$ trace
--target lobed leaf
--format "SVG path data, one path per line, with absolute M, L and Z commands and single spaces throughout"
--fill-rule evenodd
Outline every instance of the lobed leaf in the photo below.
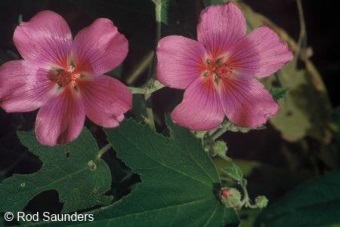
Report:
M 125 120 L 119 127 L 113 130 L 106 130 L 107 137 L 117 152 L 119 157 L 136 173 L 140 175 L 142 181 L 130 194 L 114 204 L 98 210 L 94 212 L 95 221 L 86 224 L 96 226 L 100 225 L 121 226 L 222 226 L 238 221 L 234 210 L 225 208 L 219 200 L 220 181 L 219 176 L 211 160 L 204 151 L 199 140 L 194 137 L 189 131 L 179 127 L 168 121 L 172 136 L 168 138 L 156 133 L 147 126 L 139 124 L 133 120 Z
M 111 187 L 111 175 L 110 170 L 107 165 L 103 160 L 97 158 L 98 148 L 96 143 L 89 130 L 84 128 L 82 133 L 78 139 L 68 145 L 51 147 L 41 145 L 37 140 L 33 132 L 18 132 L 19 139 L 30 151 L 39 157 L 43 164 L 41 168 L 38 172 L 31 174 L 16 174 L 2 181 L 0 185 L 0 212 L 9 211 L 14 212 L 21 211 L 33 197 L 47 190 L 56 190 L 59 194 L 60 202 L 64 203 L 62 212 L 72 212 L 89 208 L 100 205 L 107 205 L 112 201 L 112 197 L 104 195 Z

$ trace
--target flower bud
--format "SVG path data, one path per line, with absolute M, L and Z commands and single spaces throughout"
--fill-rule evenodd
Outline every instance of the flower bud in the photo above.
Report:
M 223 203 L 227 208 L 240 209 L 241 205 L 241 194 L 237 189 L 233 188 L 223 188 L 221 191 L 221 199 Z
M 220 157 L 226 156 L 226 155 L 228 148 L 225 142 L 220 140 L 216 141 L 213 147 L 213 149 L 216 155 L 218 155 Z
M 257 196 L 255 200 L 257 207 L 261 209 L 266 207 L 268 203 L 268 199 L 264 196 Z

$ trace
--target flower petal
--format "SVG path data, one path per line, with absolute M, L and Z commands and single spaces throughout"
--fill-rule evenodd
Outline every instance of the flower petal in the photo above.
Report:
M 15 60 L 5 63 L 0 69 L 0 106 L 8 112 L 28 112 L 37 109 L 45 103 L 47 99 L 51 96 L 54 84 L 49 80 L 47 76 L 48 72 L 44 69 L 40 69 L 30 64 L 23 60 Z
M 211 55 L 216 57 L 221 54 L 228 50 L 232 45 L 246 34 L 246 21 L 244 16 L 240 9 L 236 5 L 232 3 L 228 3 L 223 5 L 214 5 L 209 7 L 202 11 L 200 16 L 200 20 L 198 24 L 197 31 L 198 41 L 204 44 L 207 50 L 209 50 Z
M 76 139 L 79 135 L 81 131 L 84 124 L 85 118 L 85 112 L 83 103 L 81 99 L 74 94 L 70 88 L 66 88 L 61 94 L 50 99 L 45 105 L 41 107 L 37 115 L 36 122 L 35 130 L 37 138 L 39 142 L 45 145 L 53 146 L 57 144 L 64 144 L 72 141 Z
M 264 124 L 268 119 L 270 117 L 276 114 L 279 108 L 278 104 L 274 101 L 272 97 L 260 82 L 252 78 L 246 77 L 230 78 L 222 84 L 220 91 L 220 96 L 222 105 L 225 113 L 230 121 L 236 125 L 243 127 L 251 127 L 249 128 L 257 127 Z
M 84 102 L 86 114 L 93 122 L 101 126 L 106 127 L 114 127 L 118 126 L 120 122 L 124 119 L 124 113 L 131 109 L 132 103 L 132 95 L 126 86 L 116 79 L 110 77 L 105 75 L 95 77 L 93 80 L 85 80 L 78 83 Z
M 202 72 L 202 67 L 206 52 L 203 46 L 198 42 L 194 40 L 179 36 L 171 35 L 173 36 L 168 36 L 160 40 L 157 49 L 157 57 L 158 61 L 157 68 L 157 79 L 165 85 L 174 88 L 184 89 L 191 83 L 197 79 Z
M 229 53 L 232 59 L 230 62 L 236 70 L 249 73 L 256 76 L 260 78 L 268 76 L 277 71 L 289 61 L 292 60 L 293 56 L 286 43 L 280 39 L 280 37 L 268 27 L 259 27 L 246 36 L 234 45 L 229 51 Z
M 72 42 L 72 35 L 69 27 L 65 20 L 57 13 L 50 11 L 43 11 L 40 12 L 27 22 L 22 22 L 15 30 L 13 39 L 16 46 L 22 57 L 26 60 L 32 61 L 38 65 L 49 67 L 53 66 L 64 67 L 66 66 L 67 60 Z
M 96 75 L 100 75 L 113 69 L 123 62 L 128 52 L 128 42 L 124 35 L 118 32 L 117 27 L 108 19 L 100 18 L 95 20 L 91 25 L 81 30 L 76 36 L 73 45 L 73 56 L 75 59 L 75 64 L 77 64 L 77 68 L 81 68 L 84 70 L 90 71 Z
M 199 78 L 190 85 L 185 91 L 183 101 L 175 108 L 171 114 L 171 116 L 174 122 L 195 131 L 210 130 L 215 128 L 223 122 L 224 116 L 223 110 L 220 103 L 219 96 L 211 80 L 202 81 L 204 80 L 201 78 Z

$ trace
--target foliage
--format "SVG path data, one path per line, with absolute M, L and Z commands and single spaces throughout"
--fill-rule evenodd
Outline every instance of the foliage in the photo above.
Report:
M 0 185 L 0 212 L 10 211 L 13 212 L 21 211 L 33 197 L 47 190 L 56 190 L 59 194 L 60 202 L 64 202 L 63 212 L 72 212 L 86 209 L 101 205 L 107 205 L 112 201 L 112 197 L 104 195 L 110 189 L 111 183 L 111 176 L 110 171 L 106 163 L 97 157 L 98 148 L 94 139 L 88 130 L 84 129 L 82 135 L 74 142 L 64 146 L 52 147 L 47 147 L 43 146 L 37 141 L 33 132 L 19 132 L 18 135 L 22 143 L 44 163 L 38 172 L 30 174 L 16 174 L 2 181 Z
M 220 180 L 213 163 L 203 150 L 199 141 L 190 132 L 167 121 L 171 132 L 171 137 L 167 138 L 152 131 L 148 126 L 139 124 L 132 120 L 125 120 L 119 128 L 112 130 L 106 130 L 109 139 L 119 156 L 133 171 L 141 176 L 141 181 L 132 193 L 113 205 L 94 211 L 96 221 L 89 225 L 115 225 L 120 226 L 125 225 L 132 226 L 137 224 L 141 226 L 155 225 L 164 226 L 176 225 L 187 226 L 218 226 L 238 222 L 235 213 L 232 209 L 226 209 L 219 200 Z
M 272 96 L 273 96 L 275 100 L 279 100 L 279 99 L 283 98 L 289 89 L 287 88 L 278 88 L 273 87 L 270 91 Z
M 339 181 L 340 173 L 339 171 L 337 171 L 311 181 L 304 184 L 292 191 L 280 201 L 265 209 L 261 214 L 256 222 L 257 226 L 322 226 L 340 223 L 340 217 L 339 215 L 340 209 L 338 205 L 340 201 L 339 189 L 340 185 Z

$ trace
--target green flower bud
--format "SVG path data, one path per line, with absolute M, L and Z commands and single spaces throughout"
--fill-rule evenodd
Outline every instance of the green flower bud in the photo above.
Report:
M 261 209 L 266 207 L 268 203 L 268 199 L 264 196 L 257 196 L 255 200 L 257 207 Z
M 213 147 L 213 149 L 216 155 L 221 156 L 219 157 L 223 156 L 227 156 L 226 155 L 228 148 L 225 142 L 220 140 L 218 141 L 216 141 Z

